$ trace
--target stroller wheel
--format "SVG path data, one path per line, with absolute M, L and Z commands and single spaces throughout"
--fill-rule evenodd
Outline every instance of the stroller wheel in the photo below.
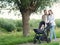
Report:
M 48 44 L 50 42 L 50 38 L 48 38 L 47 41 Z
M 34 36 L 33 42 L 34 44 L 38 41 L 37 40 Z
M 33 41 L 34 45 L 37 41 L 35 40 Z
M 41 42 L 41 38 L 39 38 L 39 45 Z

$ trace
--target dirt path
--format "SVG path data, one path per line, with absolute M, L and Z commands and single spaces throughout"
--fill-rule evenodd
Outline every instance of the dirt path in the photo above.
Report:
M 18 44 L 21 45 L 39 45 L 39 44 L 27 43 L 25 44 Z
M 17 44 L 20 45 L 39 45 L 39 44 L 27 43 L 23 44 Z M 59 42 L 60 40 L 60 38 L 57 38 L 56 41 L 54 40 L 51 42 Z

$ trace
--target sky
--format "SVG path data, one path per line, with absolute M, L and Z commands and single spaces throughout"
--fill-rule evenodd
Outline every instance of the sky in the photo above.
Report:
M 14 12 L 15 14 L 15 11 L 12 10 L 11 13 L 8 14 L 8 11 L 10 10 L 3 10 L 1 11 L 4 13 L 0 14 L 0 18 L 4 18 L 11 19 L 22 19 L 22 17 L 20 13 L 19 11 L 16 11 L 17 14 L 15 16 Z M 52 9 L 55 17 L 55 19 L 60 19 L 60 3 L 56 3 L 58 4 L 54 4 L 51 8 L 47 8 L 47 10 Z M 30 17 L 30 19 L 41 19 L 41 17 L 43 14 L 42 12 L 40 15 L 39 11 L 38 13 L 32 13 Z M 19 15 L 20 14 L 19 18 L 17 15 L 18 13 Z
M 53 11 L 55 19 L 60 19 L 60 3 L 56 3 L 58 4 L 55 4 L 50 8 L 47 7 L 47 10 L 51 9 Z M 42 14 L 38 13 L 39 14 L 32 14 L 31 17 L 32 18 L 34 19 L 36 16 L 36 19 L 41 19 L 41 18 L 43 14 L 43 11 Z

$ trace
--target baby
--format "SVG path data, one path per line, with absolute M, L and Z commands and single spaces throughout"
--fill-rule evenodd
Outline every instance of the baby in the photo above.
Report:
M 44 24 L 42 24 L 40 29 L 43 30 L 44 30 L 45 27 Z
M 39 25 L 39 29 L 44 30 L 45 26 L 45 22 L 43 21 L 41 21 Z

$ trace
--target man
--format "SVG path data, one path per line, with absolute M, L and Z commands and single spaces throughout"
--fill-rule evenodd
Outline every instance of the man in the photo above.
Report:
M 46 27 L 47 19 L 47 10 L 44 10 L 44 15 L 42 15 L 42 20 L 39 25 L 39 30 L 41 28 L 42 30 L 42 27 Z

